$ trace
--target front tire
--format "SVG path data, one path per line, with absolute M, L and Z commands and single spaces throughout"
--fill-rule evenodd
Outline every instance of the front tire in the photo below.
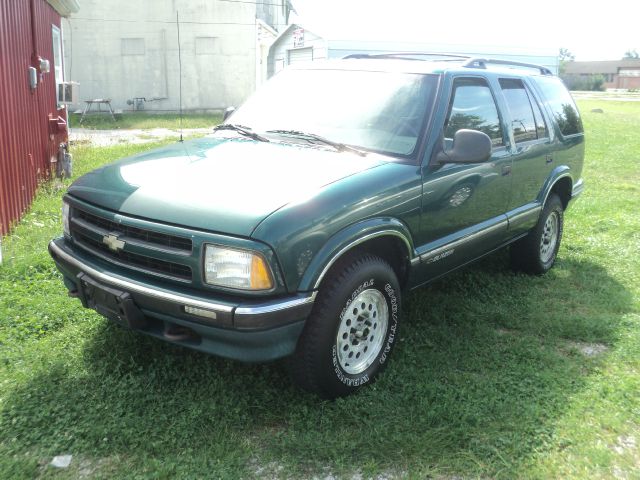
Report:
M 562 238 L 564 217 L 564 211 L 562 202 L 557 194 L 551 193 L 547 200 L 536 225 L 527 236 L 519 240 L 512 245 L 510 251 L 511 262 L 514 269 L 537 275 L 544 274 L 554 265 Z
M 384 368 L 396 341 L 401 305 L 399 284 L 392 268 L 382 259 L 374 255 L 363 253 L 354 253 L 339 261 L 322 284 L 316 303 L 299 340 L 295 353 L 290 359 L 290 368 L 294 381 L 306 390 L 328 399 L 349 395 L 365 385 L 374 381 Z

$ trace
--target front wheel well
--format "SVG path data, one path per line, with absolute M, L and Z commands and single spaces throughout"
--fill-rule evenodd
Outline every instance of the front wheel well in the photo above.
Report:
M 399 237 L 392 235 L 386 235 L 373 238 L 357 245 L 342 254 L 323 278 L 327 278 L 329 273 L 338 267 L 354 253 L 368 253 L 377 256 L 382 259 L 391 266 L 398 280 L 400 287 L 404 288 L 408 280 L 410 267 L 410 252 L 406 243 Z

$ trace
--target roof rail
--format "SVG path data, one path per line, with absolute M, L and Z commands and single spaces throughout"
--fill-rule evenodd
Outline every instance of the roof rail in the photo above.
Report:
M 552 71 L 546 67 L 540 65 L 527 63 L 504 60 L 481 58 L 470 58 L 463 66 L 467 68 L 479 68 L 486 69 L 488 64 L 515 66 L 536 69 L 543 75 L 553 75 Z
M 447 61 L 466 60 L 471 58 L 470 56 L 466 55 L 432 52 L 390 52 L 392 53 L 369 54 L 363 53 L 351 54 L 342 58 L 345 59 L 394 59 L 417 60 L 425 60 L 420 58 L 410 58 L 413 57 L 441 57 L 436 60 Z

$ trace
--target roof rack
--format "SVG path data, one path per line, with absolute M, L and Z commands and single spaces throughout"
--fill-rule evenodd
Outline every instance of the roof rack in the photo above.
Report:
M 539 65 L 527 63 L 504 60 L 481 58 L 469 58 L 469 59 L 463 66 L 467 68 L 479 68 L 486 69 L 488 64 L 512 66 L 522 67 L 535 69 L 539 70 L 542 75 L 553 75 L 552 71 L 546 67 Z
M 444 61 L 457 61 L 466 60 L 463 66 L 467 68 L 479 68 L 486 69 L 489 64 L 521 67 L 535 69 L 539 71 L 542 75 L 554 75 L 552 71 L 546 67 L 540 65 L 514 61 L 475 57 L 467 55 L 443 53 L 431 52 L 394 52 L 390 53 L 373 54 L 359 53 L 347 55 L 342 59 L 393 59 L 416 60 L 427 60 L 422 58 L 414 58 L 417 57 L 437 57 L 433 60 Z
M 473 57 L 466 55 L 431 52 L 391 52 L 393 53 L 370 54 L 360 53 L 347 55 L 342 59 L 394 59 L 417 60 L 424 60 L 419 58 L 410 58 L 413 57 L 441 57 L 437 60 L 446 61 L 455 61 L 471 59 Z

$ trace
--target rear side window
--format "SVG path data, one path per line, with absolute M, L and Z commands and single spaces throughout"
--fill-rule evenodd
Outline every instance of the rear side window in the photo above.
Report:
M 561 80 L 555 77 L 537 77 L 536 81 L 542 90 L 548 106 L 556 120 L 559 126 L 561 133 L 565 136 L 581 133 L 584 131 L 579 112 L 571 96 Z
M 521 80 L 513 79 L 500 79 L 500 84 L 511 115 L 512 127 L 515 142 L 518 143 L 538 139 L 536 120 L 532 107 L 531 100 Z
M 497 108 L 489 86 L 483 79 L 471 78 L 457 79 L 454 82 L 452 99 L 449 108 L 449 113 L 445 126 L 444 133 L 446 138 L 452 139 L 457 131 L 461 129 L 469 129 L 481 131 L 490 137 L 494 147 L 504 145 L 503 136 Z

